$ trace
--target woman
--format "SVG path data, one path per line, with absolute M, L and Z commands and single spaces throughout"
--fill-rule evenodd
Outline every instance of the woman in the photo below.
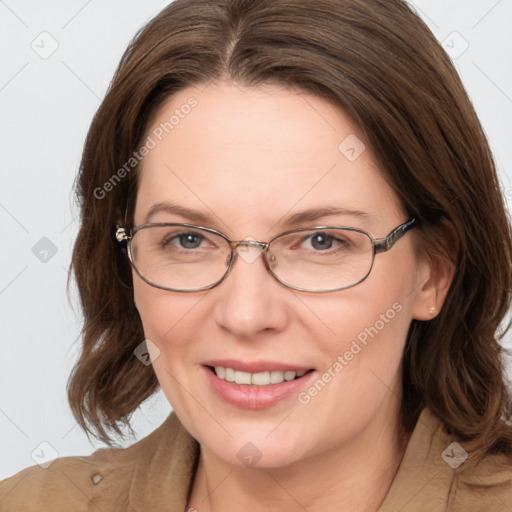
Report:
M 69 381 L 69 402 L 82 428 L 108 443 L 137 407 L 161 386 L 174 411 L 159 429 L 130 448 L 99 450 L 90 456 L 59 459 L 47 469 L 29 468 L 2 483 L 2 510 L 34 510 L 65 506 L 78 510 L 379 510 L 509 510 L 512 503 L 512 439 L 510 395 L 504 380 L 498 331 L 509 306 L 511 238 L 494 164 L 479 121 L 448 57 L 423 23 L 402 0 L 228 1 L 176 0 L 145 27 L 128 48 L 88 134 L 77 187 L 82 216 L 72 262 L 85 317 L 82 355 Z

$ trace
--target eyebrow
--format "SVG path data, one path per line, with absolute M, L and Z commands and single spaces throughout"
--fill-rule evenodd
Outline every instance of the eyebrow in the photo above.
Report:
M 328 207 L 322 208 L 313 208 L 292 214 L 279 221 L 276 225 L 280 225 L 286 227 L 292 227 L 299 224 L 315 221 L 320 218 L 339 215 L 356 217 L 362 219 L 367 219 L 371 216 L 366 212 L 344 208 Z M 164 202 L 160 202 L 151 206 L 145 218 L 144 223 L 149 223 L 152 217 L 160 212 L 164 212 L 179 215 L 195 223 L 206 225 L 212 222 L 213 216 L 196 210 L 190 209 L 174 203 Z
M 153 216 L 160 212 L 164 212 L 179 215 L 195 222 L 201 223 L 205 223 L 211 220 L 211 216 L 207 214 L 172 203 L 165 202 L 161 202 L 155 204 L 151 206 L 146 215 L 144 223 L 148 223 Z
M 323 208 L 314 208 L 293 214 L 285 218 L 281 223 L 286 226 L 291 226 L 307 222 L 311 222 L 323 217 L 339 215 L 347 216 L 351 216 L 363 219 L 366 219 L 371 216 L 366 212 L 358 210 L 353 210 L 344 208 L 327 207 Z

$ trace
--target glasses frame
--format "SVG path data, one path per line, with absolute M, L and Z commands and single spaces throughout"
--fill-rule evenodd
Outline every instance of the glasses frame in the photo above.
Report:
M 217 286 L 226 279 L 234 266 L 238 256 L 237 249 L 242 246 L 257 247 L 261 249 L 265 266 L 268 272 L 280 283 L 286 287 L 297 291 L 317 293 L 324 293 L 338 291 L 353 287 L 364 281 L 369 275 L 373 267 L 376 254 L 389 251 L 409 230 L 417 226 L 417 221 L 414 217 L 395 228 L 386 236 L 382 238 L 376 238 L 363 229 L 345 226 L 317 226 L 293 229 L 276 235 L 267 242 L 262 242 L 251 240 L 232 241 L 223 233 L 211 228 L 187 223 L 146 223 L 130 228 L 120 226 L 116 227 L 115 237 L 119 245 L 126 249 L 130 264 L 142 280 L 153 287 L 169 291 L 174 291 L 186 293 L 208 290 Z M 275 240 L 293 233 L 312 230 L 320 230 L 323 229 L 340 229 L 362 233 L 370 239 L 372 246 L 372 260 L 367 273 L 360 279 L 351 285 L 325 290 L 312 290 L 290 285 L 281 280 L 271 269 L 268 259 L 268 250 L 271 243 Z M 153 282 L 141 273 L 134 262 L 131 243 L 136 233 L 151 226 L 159 227 L 172 226 L 181 226 L 205 231 L 221 237 L 227 242 L 231 249 L 231 253 L 226 270 L 223 276 L 213 284 L 203 287 L 189 290 L 167 287 Z

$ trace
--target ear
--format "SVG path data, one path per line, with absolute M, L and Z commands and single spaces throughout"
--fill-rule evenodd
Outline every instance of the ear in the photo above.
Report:
M 457 257 L 458 249 L 458 239 L 455 228 L 452 223 L 446 220 L 442 224 L 439 229 L 437 239 L 439 244 L 443 246 L 445 252 L 431 252 L 427 254 L 423 254 L 418 262 L 418 278 L 412 310 L 412 318 L 419 320 L 430 320 L 436 317 L 441 310 L 449 290 L 455 274 L 456 266 L 455 262 Z

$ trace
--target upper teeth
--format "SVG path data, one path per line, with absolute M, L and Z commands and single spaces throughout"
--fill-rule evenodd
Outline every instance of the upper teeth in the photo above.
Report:
M 234 382 L 237 384 L 244 384 L 262 386 L 273 384 L 278 384 L 284 381 L 290 381 L 305 374 L 306 370 L 297 372 L 293 371 L 267 371 L 256 373 L 251 373 L 218 366 L 215 366 L 215 372 L 218 377 L 229 382 Z

